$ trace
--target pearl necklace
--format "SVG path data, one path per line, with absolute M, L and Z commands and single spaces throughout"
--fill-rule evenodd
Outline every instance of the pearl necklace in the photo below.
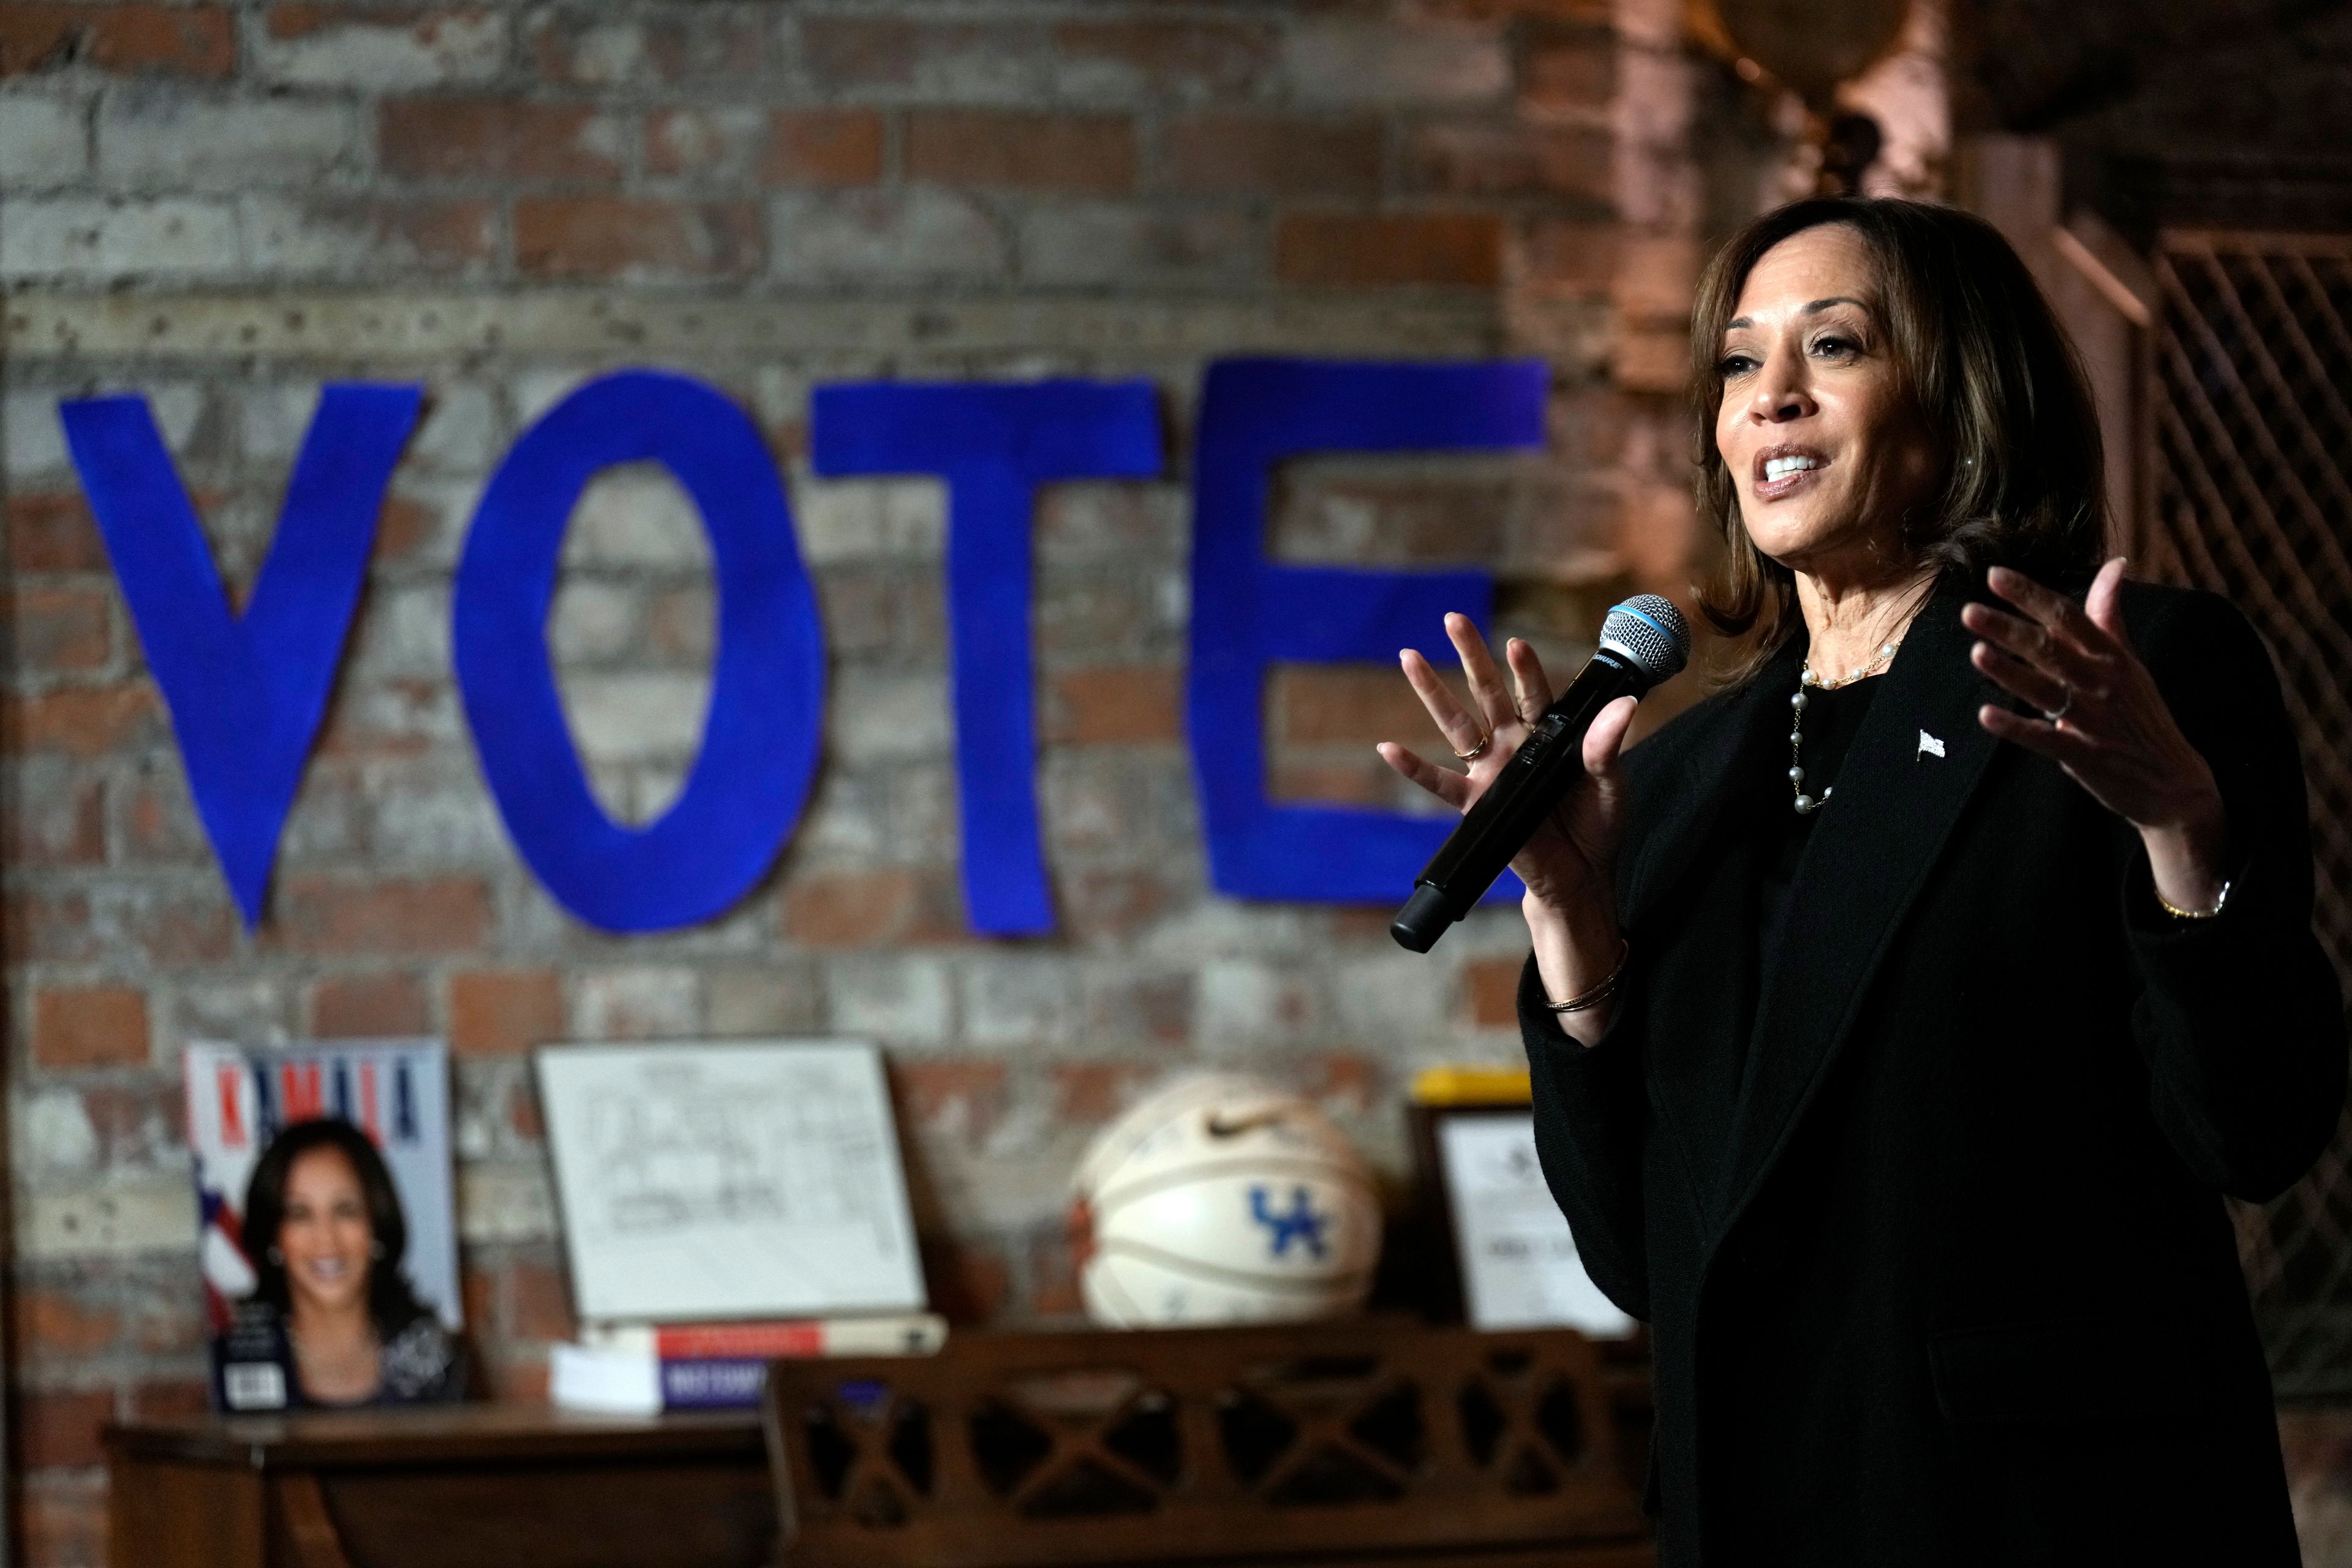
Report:
M 1794 795 L 1793 808 L 1799 816 L 1810 815 L 1827 803 L 1834 789 L 1824 789 L 1818 798 L 1804 792 L 1805 771 L 1801 764 L 1801 719 L 1810 700 L 1808 687 L 1826 691 L 1837 689 L 1872 674 L 1889 661 L 1896 651 L 1897 644 L 1890 641 L 1880 647 L 1874 659 L 1854 667 L 1841 679 L 1826 680 L 1813 670 L 1808 658 L 1801 668 L 1800 689 L 1791 696 L 1791 764 L 1787 773 Z

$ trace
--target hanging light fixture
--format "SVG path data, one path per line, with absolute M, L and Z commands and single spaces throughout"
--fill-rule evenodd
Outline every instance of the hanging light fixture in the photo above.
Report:
M 1741 79 L 1763 90 L 1791 92 L 1804 107 L 1807 138 L 1819 153 L 1818 195 L 1854 194 L 1883 143 L 1880 129 L 1871 116 L 1839 108 L 1836 90 L 1885 57 L 1898 43 L 1910 13 L 1912 0 L 1686 0 L 1686 21 L 1691 37 L 1727 62 Z

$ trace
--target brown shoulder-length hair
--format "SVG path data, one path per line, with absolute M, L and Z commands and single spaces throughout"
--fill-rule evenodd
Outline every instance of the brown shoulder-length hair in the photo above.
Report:
M 1880 326 L 1923 426 L 1938 443 L 1941 479 L 1927 500 L 1904 515 L 1903 543 L 1914 558 L 1978 580 L 1990 565 L 2005 565 L 2071 592 L 2085 587 L 2103 556 L 2105 505 L 2100 431 L 2087 380 L 2075 351 L 2017 254 L 1991 225 L 1956 209 L 1905 200 L 1832 197 L 1794 202 L 1754 219 L 1721 247 L 1699 281 L 1693 316 L 1691 405 L 1700 514 L 1721 530 L 1727 547 L 1720 574 L 1702 600 L 1709 622 L 1728 637 L 1756 633 L 1745 668 L 1751 670 L 1796 632 L 1794 574 L 1758 551 L 1742 526 L 1734 479 L 1716 447 L 1724 335 L 1749 272 L 1767 251 L 1788 237 L 1827 223 L 1853 228 L 1875 266 Z

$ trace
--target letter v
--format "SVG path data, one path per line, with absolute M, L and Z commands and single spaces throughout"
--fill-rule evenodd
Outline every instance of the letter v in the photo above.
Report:
M 331 383 L 323 392 L 290 477 L 275 536 L 242 616 L 234 615 L 205 533 L 142 396 L 63 401 L 58 408 L 66 437 L 150 666 L 171 714 L 193 798 L 247 929 L 258 923 L 278 843 L 321 720 L 365 576 L 383 492 L 421 409 L 421 386 Z

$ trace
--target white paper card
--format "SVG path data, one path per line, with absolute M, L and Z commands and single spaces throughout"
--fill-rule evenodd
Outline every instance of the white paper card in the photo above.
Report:
M 544 1047 L 537 1055 L 539 1081 L 578 1310 L 583 1320 L 752 1320 L 923 1309 L 924 1287 L 880 1054 L 873 1046 L 828 1040 Z
M 1437 1131 L 1470 1323 L 1484 1330 L 1568 1325 L 1603 1338 L 1631 1332 L 1634 1321 L 1605 1298 L 1586 1274 L 1569 1227 L 1542 1176 L 1534 1142 L 1532 1113 L 1456 1115 L 1441 1118 Z

